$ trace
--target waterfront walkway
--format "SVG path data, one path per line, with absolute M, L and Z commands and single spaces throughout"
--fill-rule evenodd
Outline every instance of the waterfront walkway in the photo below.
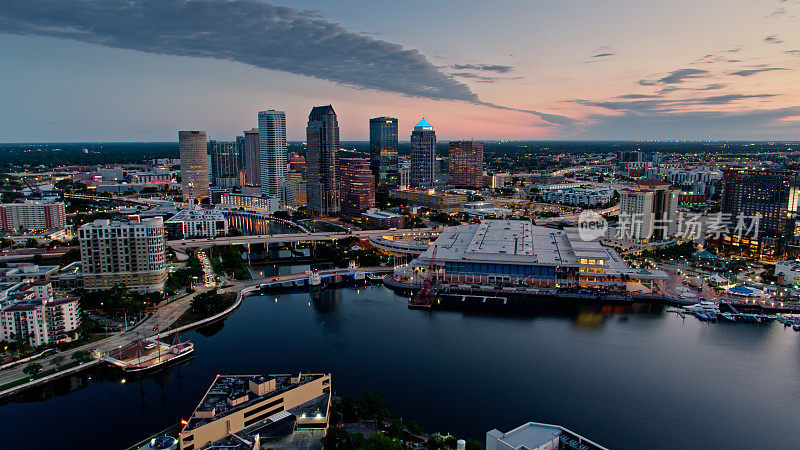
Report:
M 115 333 L 106 338 L 64 352 L 60 352 L 26 363 L 22 363 L 0 371 L 0 386 L 23 379 L 30 378 L 24 372 L 24 367 L 33 362 L 40 364 L 46 370 L 55 366 L 53 359 L 60 355 L 64 360 L 63 364 L 71 361 L 71 355 L 76 352 L 87 352 L 96 351 L 102 353 L 127 345 L 140 338 L 153 336 L 157 338 L 162 338 L 207 324 L 227 316 L 239 307 L 244 297 L 259 291 L 262 285 L 276 284 L 308 278 L 308 273 L 302 272 L 292 274 L 276 276 L 266 278 L 240 281 L 220 289 L 222 293 L 237 292 L 237 300 L 233 305 L 224 311 L 206 319 L 171 330 L 170 326 L 187 311 L 195 295 L 208 291 L 208 289 L 199 289 L 195 292 L 176 299 L 160 306 L 147 318 L 128 330 Z M 89 362 L 0 392 L 0 398 L 10 395 L 36 385 L 42 384 L 86 367 Z M 375 273 L 384 273 L 393 269 L 388 267 L 351 268 L 319 271 L 321 278 L 352 275 L 356 272 Z M 100 360 L 93 360 L 93 364 Z

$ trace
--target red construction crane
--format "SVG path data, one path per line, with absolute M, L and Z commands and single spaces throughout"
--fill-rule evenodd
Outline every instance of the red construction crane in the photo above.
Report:
M 434 245 L 429 264 L 428 271 L 421 290 L 411 299 L 409 305 L 410 307 L 425 308 L 430 308 L 436 299 L 438 292 L 438 276 L 434 275 L 436 271 L 435 260 L 438 246 Z

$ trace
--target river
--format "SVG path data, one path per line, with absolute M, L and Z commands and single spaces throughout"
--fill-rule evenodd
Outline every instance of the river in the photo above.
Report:
M 196 344 L 193 360 L 142 379 L 123 379 L 112 369 L 99 369 L 26 393 L 0 407 L 0 431 L 4 448 L 27 449 L 46 447 L 94 449 L 122 448 L 188 417 L 217 373 L 282 373 L 302 371 L 332 371 L 334 389 L 337 395 L 354 395 L 366 389 L 386 393 L 394 415 L 419 421 L 425 429 L 480 439 L 493 427 L 505 431 L 528 421 L 559 424 L 612 449 L 796 448 L 798 438 L 797 421 L 800 416 L 800 335 L 778 324 L 706 323 L 661 312 L 618 315 L 579 311 L 558 315 L 515 316 L 456 312 L 407 310 L 406 299 L 381 286 L 329 290 L 313 297 L 308 292 L 246 298 L 241 308 L 223 322 L 182 336 Z

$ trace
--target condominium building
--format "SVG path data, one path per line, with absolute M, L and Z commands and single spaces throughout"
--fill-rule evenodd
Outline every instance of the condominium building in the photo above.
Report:
M 370 168 L 370 161 L 365 158 L 341 158 L 339 169 L 340 191 L 341 200 L 340 213 L 342 218 L 355 221 L 360 221 L 362 213 L 375 206 L 375 180 L 372 172 Z
M 378 117 L 370 119 L 369 125 L 370 135 L 370 166 L 375 178 L 377 184 L 385 185 L 391 187 L 398 187 L 399 180 L 398 177 L 398 119 L 390 117 Z
M 261 439 L 273 440 L 289 436 L 297 429 L 306 430 L 307 434 L 316 434 L 315 438 L 321 439 L 327 427 L 331 396 L 331 374 L 300 374 L 294 375 L 217 375 L 210 387 L 188 420 L 183 421 L 184 425 L 179 434 L 179 449 L 184 450 L 198 450 L 208 448 L 231 448 L 252 450 L 261 448 Z
M 340 209 L 340 198 L 338 174 L 339 127 L 336 114 L 331 105 L 314 107 L 309 115 L 307 130 L 307 148 L 306 152 L 307 166 L 307 194 L 308 208 L 316 214 L 325 215 L 333 215 L 338 213 Z
M 620 218 L 616 236 L 611 236 L 619 240 L 637 243 L 643 243 L 667 239 L 676 234 L 678 225 L 677 217 L 679 189 L 672 188 L 670 183 L 654 180 L 645 180 L 635 188 L 625 188 L 620 191 Z
M 411 135 L 411 163 L 410 186 L 416 188 L 427 188 L 434 187 L 436 179 L 435 160 L 436 136 L 432 125 L 423 118 L 415 126 Z
M 66 224 L 65 207 L 64 203 L 33 200 L 27 200 L 21 203 L 10 203 L 0 204 L 0 229 L 7 230 L 11 230 L 22 229 L 31 230 L 64 229 Z
M 304 181 L 300 172 L 295 172 L 291 171 L 287 173 L 286 190 L 286 206 L 293 208 L 299 208 L 307 206 L 307 201 L 306 182 Z
M 201 200 L 209 197 L 209 158 L 207 152 L 206 131 L 179 131 L 179 144 L 181 163 L 181 186 L 184 201 L 195 200 Z
M 77 330 L 80 324 L 80 310 L 77 297 L 54 299 L 52 287 L 49 282 L 42 281 L 31 283 L 20 283 L 0 293 L 0 341 L 10 342 L 15 341 L 22 342 L 32 347 L 53 343 L 66 342 L 77 338 Z
M 116 285 L 124 286 L 131 290 L 143 293 L 162 292 L 167 275 L 165 256 L 164 221 L 161 217 L 141 219 L 137 216 L 131 216 L 128 222 L 113 221 L 106 219 L 99 219 L 79 227 L 78 234 L 81 250 L 81 258 L 84 286 L 87 290 L 109 289 Z
M 284 111 L 266 110 L 258 113 L 258 132 L 261 176 L 260 180 L 262 188 L 261 192 L 262 196 L 275 197 L 283 204 L 285 200 L 284 186 L 287 169 L 286 140 L 286 120 Z
M 207 209 L 190 207 L 182 210 L 164 222 L 165 233 L 168 239 L 202 238 L 207 237 L 223 236 L 228 234 L 228 222 L 221 210 L 213 209 Z
M 484 187 L 483 165 L 484 163 L 483 142 L 473 141 L 451 141 L 449 144 L 449 179 L 450 184 L 455 186 Z

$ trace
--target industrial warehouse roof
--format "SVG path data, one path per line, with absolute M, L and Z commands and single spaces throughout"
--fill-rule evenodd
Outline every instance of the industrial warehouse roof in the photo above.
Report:
M 569 228 L 562 230 L 532 225 L 528 220 L 485 220 L 479 224 L 465 225 L 446 228 L 435 242 L 418 258 L 425 266 L 430 260 L 436 247 L 436 263 L 450 262 L 503 263 L 574 267 L 581 265 L 594 265 L 591 260 L 601 260 L 607 274 L 624 273 L 640 279 L 665 279 L 669 276 L 662 270 L 648 270 L 644 272 L 639 269 L 629 267 L 615 250 L 596 241 L 586 241 L 581 238 L 577 228 Z
M 560 230 L 533 226 L 530 221 L 520 220 L 486 220 L 478 224 L 446 228 L 435 243 L 437 250 L 436 260 L 484 262 L 505 262 L 555 265 L 571 263 L 575 260 L 565 233 Z M 433 246 L 420 257 L 429 260 L 432 255 Z

